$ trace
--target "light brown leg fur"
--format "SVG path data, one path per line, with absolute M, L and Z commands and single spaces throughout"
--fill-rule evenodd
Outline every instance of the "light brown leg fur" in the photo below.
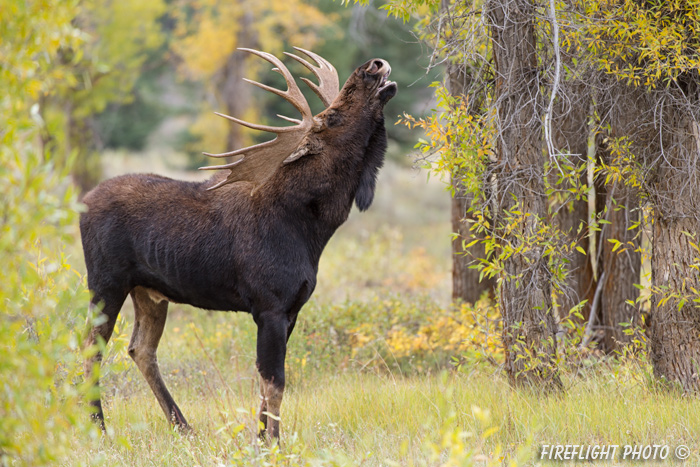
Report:
M 260 433 L 260 437 L 267 438 L 268 435 L 270 440 L 278 440 L 280 429 L 280 409 L 283 397 L 284 388 L 279 388 L 272 380 L 268 381 L 261 377 L 260 379 L 261 399 L 260 420 L 263 424 L 265 428 Z
M 160 373 L 156 355 L 156 351 L 166 323 L 168 302 L 164 300 L 155 301 L 147 289 L 140 287 L 135 287 L 131 294 L 135 310 L 135 319 L 134 328 L 128 351 L 130 355 L 145 378 L 169 421 L 181 428 L 188 429 L 188 424 L 169 392 Z

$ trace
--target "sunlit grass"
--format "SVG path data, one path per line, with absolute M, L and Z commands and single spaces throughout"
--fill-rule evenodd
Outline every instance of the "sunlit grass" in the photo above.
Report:
M 648 444 L 689 445 L 697 455 L 700 420 L 697 416 L 700 404 L 697 400 L 654 391 L 629 375 L 629 368 L 621 368 L 617 379 L 608 371 L 593 372 L 588 376 L 567 377 L 567 390 L 564 394 L 544 396 L 525 390 L 513 390 L 498 373 L 483 369 L 443 372 L 412 377 L 389 374 L 381 375 L 365 372 L 320 372 L 289 387 L 286 393 L 282 416 L 285 443 L 302 446 L 307 459 L 323 458 L 331 453 L 338 460 L 346 459 L 353 465 L 433 465 L 426 444 L 441 442 L 446 432 L 459 431 L 469 432 L 470 446 L 486 460 L 512 459 L 520 449 L 533 459 L 542 444 Z M 84 456 L 100 455 L 107 465 L 226 465 L 235 449 L 254 445 L 254 414 L 258 401 L 256 390 L 250 379 L 251 372 L 243 369 L 244 378 L 234 375 L 240 369 L 230 368 L 220 380 L 214 375 L 210 382 L 200 379 L 178 387 L 177 396 L 184 412 L 195 429 L 193 437 L 184 437 L 171 431 L 150 391 L 144 387 L 127 398 L 116 395 L 109 400 L 108 411 L 111 436 L 99 446 L 76 447 Z M 481 438 L 491 427 L 497 429 L 490 437 Z M 244 425 L 239 434 L 232 436 L 235 426 Z
M 498 427 L 498 431 L 484 445 L 484 454 L 491 456 L 501 447 L 505 454 L 513 454 L 517 448 L 531 445 L 533 453 L 540 444 L 684 444 L 697 447 L 697 435 L 700 431 L 700 421 L 694 415 L 700 407 L 699 401 L 657 394 L 633 382 L 595 376 L 572 385 L 564 395 L 545 397 L 525 391 L 512 390 L 501 377 L 480 372 L 470 376 L 459 373 L 441 374 L 418 378 L 390 378 L 364 374 L 353 374 L 322 381 L 316 388 L 307 386 L 291 392 L 286 417 L 296 421 L 304 440 L 311 446 L 322 448 L 331 443 L 341 443 L 341 447 L 357 454 L 373 451 L 378 459 L 392 459 L 403 463 L 420 457 L 420 449 L 425 439 L 432 439 L 443 430 L 445 422 L 455 423 L 452 428 L 479 433 L 490 427 Z M 488 423 L 477 416 L 482 411 L 489 413 Z M 312 401 L 300 407 L 295 400 Z M 402 452 L 402 445 L 410 451 Z

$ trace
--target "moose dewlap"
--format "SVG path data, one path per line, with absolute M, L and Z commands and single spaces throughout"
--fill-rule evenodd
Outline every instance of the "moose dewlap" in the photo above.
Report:
M 251 312 L 257 327 L 257 361 L 262 399 L 261 420 L 269 437 L 279 438 L 279 413 L 285 385 L 284 363 L 287 343 L 300 310 L 315 288 L 319 260 L 323 249 L 337 228 L 347 219 L 353 203 L 362 211 L 372 204 L 377 174 L 383 163 L 386 146 L 383 107 L 397 93 L 397 85 L 387 79 L 392 67 L 383 59 L 372 59 L 356 69 L 340 90 L 337 72 L 329 62 L 312 52 L 296 48 L 312 59 L 314 64 L 294 54 L 285 54 L 308 68 L 317 77 L 319 84 L 301 78 L 321 99 L 326 109 L 314 116 L 293 77 L 279 59 L 267 53 L 249 49 L 241 49 L 269 61 L 285 79 L 289 89 L 283 91 L 255 82 L 249 82 L 286 99 L 301 113 L 301 119 L 280 116 L 292 126 L 273 127 L 249 123 L 230 116 L 223 116 L 238 124 L 276 134 L 271 141 L 211 157 L 236 157 L 232 163 L 203 169 L 224 169 L 207 181 L 198 183 L 179 181 L 152 174 L 131 174 L 104 181 L 83 198 L 88 210 L 81 215 L 80 226 L 93 307 L 100 306 L 103 317 L 91 330 L 87 344 L 93 345 L 99 337 L 108 342 L 125 299 L 130 294 L 135 308 L 135 322 L 128 352 L 147 381 L 169 421 L 186 430 L 188 423 L 163 382 L 155 355 L 165 324 L 169 302 L 184 303 L 210 310 Z M 92 401 L 95 419 L 105 427 L 100 397 Z M 99 352 L 84 363 L 88 378 L 102 357 Z

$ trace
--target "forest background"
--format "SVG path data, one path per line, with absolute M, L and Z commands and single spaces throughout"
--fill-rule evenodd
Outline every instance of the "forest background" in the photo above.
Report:
M 0 465 L 537 465 L 542 444 L 669 445 L 672 453 L 663 463 L 687 461 L 672 448 L 688 446 L 689 462 L 700 461 L 698 409 L 698 217 L 698 33 L 698 2 L 447 2 L 397 1 L 386 5 L 267 0 L 59 1 L 0 0 L 0 167 L 2 196 L 0 310 Z M 126 352 L 134 312 L 126 304 L 106 353 L 102 372 L 108 431 L 103 436 L 90 421 L 84 401 L 92 387 L 82 376 L 83 345 L 89 298 L 77 226 L 81 194 L 104 178 L 127 172 L 154 172 L 179 178 L 201 178 L 202 151 L 218 152 L 246 145 L 262 137 L 230 127 L 214 110 L 264 123 L 290 111 L 276 98 L 250 90 L 243 76 L 280 86 L 268 69 L 235 49 L 249 46 L 279 55 L 295 45 L 314 50 L 335 65 L 342 81 L 359 64 L 375 56 L 390 61 L 400 92 L 385 108 L 390 144 L 374 207 L 366 214 L 353 213 L 323 254 L 316 294 L 303 310 L 287 354 L 288 389 L 282 411 L 283 448 L 257 443 L 254 324 L 249 316 L 172 307 L 159 356 L 164 377 L 197 431 L 188 437 L 171 430 Z

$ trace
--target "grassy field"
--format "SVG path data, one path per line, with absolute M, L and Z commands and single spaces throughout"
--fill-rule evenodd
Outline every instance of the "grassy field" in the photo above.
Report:
M 213 384 L 202 379 L 180 384 L 169 378 L 196 433 L 186 438 L 170 431 L 152 396 L 143 388 L 110 399 L 110 436 L 93 446 L 76 445 L 77 461 L 99 460 L 109 465 L 266 465 L 298 465 L 499 465 L 533 465 L 541 444 L 648 444 L 689 445 L 696 451 L 688 465 L 697 465 L 698 406 L 696 402 L 655 393 L 628 381 L 622 383 L 607 375 L 593 375 L 571 386 L 564 396 L 538 397 L 532 394 L 510 390 L 501 377 L 483 372 L 465 373 L 447 372 L 409 377 L 356 371 L 339 373 L 325 372 L 291 385 L 285 396 L 283 415 L 285 433 L 282 453 L 268 452 L 255 443 L 253 409 L 256 393 L 251 372 L 234 365 L 226 370 L 243 373 Z M 617 465 L 613 462 L 588 463 L 577 461 L 576 465 Z M 677 463 L 672 456 L 661 465 Z
M 692 453 L 687 465 L 699 464 L 700 402 L 655 389 L 643 353 L 631 354 L 620 361 L 593 358 L 590 353 L 579 353 L 565 363 L 565 393 L 546 396 L 510 388 L 499 368 L 501 355 L 493 305 L 486 300 L 474 306 L 453 307 L 450 303 L 449 199 L 441 184 L 408 169 L 390 166 L 380 179 L 376 203 L 366 215 L 355 212 L 330 243 L 321 262 L 318 287 L 312 300 L 303 308 L 289 347 L 287 361 L 287 388 L 282 408 L 283 447 L 269 448 L 257 442 L 258 387 L 255 366 L 255 325 L 248 314 L 207 312 L 173 304 L 158 355 L 165 381 L 195 431 L 185 436 L 171 430 L 146 383 L 126 353 L 133 317 L 130 300 L 125 306 L 106 355 L 102 384 L 108 436 L 91 438 L 77 433 L 69 441 L 72 456 L 62 465 L 184 466 L 271 465 L 549 465 L 538 458 L 543 445 L 669 445 L 671 453 L 665 461 L 643 463 L 647 465 L 684 464 L 673 456 L 676 445 L 688 445 Z M 618 455 L 615 461 L 581 462 L 575 465 L 633 465 Z

